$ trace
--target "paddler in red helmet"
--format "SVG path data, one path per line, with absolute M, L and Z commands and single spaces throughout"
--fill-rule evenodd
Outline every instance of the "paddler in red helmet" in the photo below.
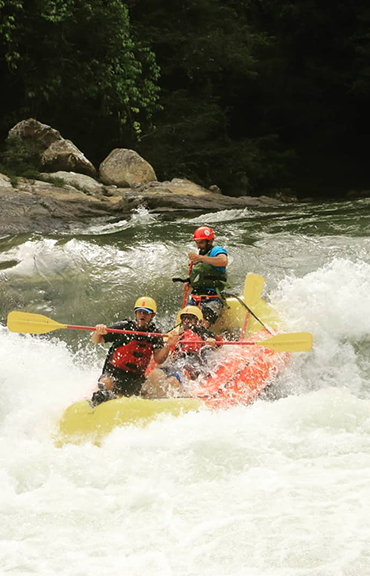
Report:
M 188 254 L 189 259 L 192 264 L 189 283 L 191 287 L 191 293 L 188 302 L 189 305 L 200 306 L 203 313 L 204 319 L 203 323 L 206 328 L 215 323 L 222 311 L 223 303 L 222 290 L 228 287 L 226 269 L 228 262 L 227 250 L 220 246 L 214 246 L 214 231 L 208 226 L 201 226 L 195 230 L 193 238 L 197 246 L 198 252 L 193 251 Z
M 145 371 L 150 362 L 152 354 L 156 363 L 161 365 L 167 358 L 172 347 L 178 341 L 178 334 L 172 334 L 164 345 L 162 337 L 146 335 L 141 336 L 139 332 L 148 332 L 159 333 L 153 321 L 157 311 L 157 305 L 153 298 L 145 296 L 137 299 L 134 306 L 135 321 L 128 319 L 113 324 L 110 328 L 133 331 L 137 332 L 137 334 L 108 333 L 106 325 L 100 324 L 96 325 L 95 330 L 92 335 L 92 341 L 96 344 L 107 343 L 111 344 L 98 384 L 98 390 L 94 393 L 91 401 L 93 405 L 121 396 L 139 395 L 145 379 Z
M 216 336 L 202 325 L 203 317 L 201 309 L 195 306 L 187 306 L 179 312 L 180 324 L 177 343 L 173 343 L 171 347 L 171 354 L 165 364 L 151 371 L 142 389 L 142 394 L 151 397 L 182 396 L 186 390 L 186 385 L 192 380 L 198 378 L 201 374 L 208 373 L 208 363 L 207 354 L 215 347 L 220 337 Z

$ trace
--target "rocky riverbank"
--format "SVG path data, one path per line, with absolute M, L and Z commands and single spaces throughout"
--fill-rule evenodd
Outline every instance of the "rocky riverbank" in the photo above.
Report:
M 21 177 L 15 179 L 0 173 L 0 234 L 14 234 L 68 229 L 72 226 L 85 225 L 94 218 L 104 221 L 117 220 L 125 217 L 142 206 L 154 213 L 190 210 L 202 212 L 277 204 L 282 202 L 268 197 L 225 197 L 216 186 L 206 189 L 188 180 L 179 179 L 163 182 L 158 182 L 153 168 L 133 150 L 115 149 L 100 165 L 99 172 L 71 142 L 62 138 L 56 130 L 33 119 L 29 119 L 17 125 L 9 132 L 9 139 L 37 149 L 41 167 L 49 172 L 40 172 L 40 180 Z
M 0 175 L 0 234 L 14 234 L 69 229 L 71 225 L 86 224 L 93 219 L 99 218 L 105 221 L 123 218 L 141 206 L 157 213 L 172 211 L 194 210 L 202 212 L 276 204 L 281 204 L 276 200 L 265 197 L 256 198 L 250 197 L 231 198 L 214 193 L 186 180 L 175 179 L 170 182 L 151 182 L 133 189 L 129 188 L 107 187 L 100 184 L 94 188 L 82 188 L 81 184 L 56 184 L 43 181 L 34 181 L 21 178 L 15 189 L 7 177 Z M 78 183 L 81 175 L 75 175 Z M 73 178 L 73 173 L 68 176 Z

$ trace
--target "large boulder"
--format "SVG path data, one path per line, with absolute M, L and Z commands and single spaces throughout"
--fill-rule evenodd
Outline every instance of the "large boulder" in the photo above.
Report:
M 93 177 L 97 175 L 96 169 L 92 164 L 76 146 L 69 140 L 64 139 L 57 130 L 32 118 L 29 118 L 18 123 L 8 132 L 8 138 L 9 142 L 14 143 L 21 142 L 26 149 L 26 151 L 32 155 L 32 162 L 37 168 L 42 167 L 47 171 L 56 171 L 60 170 L 77 172 Z
M 41 164 L 44 169 L 51 172 L 60 171 L 73 171 L 94 177 L 97 173 L 95 168 L 92 164 L 76 146 L 69 140 L 62 139 L 51 144 L 43 153 L 41 157 Z
M 18 123 L 8 132 L 8 139 L 18 139 L 22 141 L 26 144 L 32 144 L 33 148 L 41 152 L 48 148 L 53 143 L 63 140 L 62 136 L 58 131 L 47 125 L 40 122 L 33 118 L 29 118 Z
M 100 178 L 103 183 L 109 185 L 115 185 L 121 187 L 135 187 L 153 181 L 157 180 L 156 175 L 152 166 L 133 150 L 127 149 L 117 149 L 113 150 L 101 164 L 99 170 Z

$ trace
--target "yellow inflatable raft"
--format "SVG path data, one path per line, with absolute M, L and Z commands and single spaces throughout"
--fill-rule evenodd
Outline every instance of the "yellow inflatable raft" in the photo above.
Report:
M 202 408 L 212 408 L 212 403 L 206 400 L 204 393 L 198 392 L 199 397 L 189 398 L 173 398 L 152 400 L 135 397 L 115 399 L 93 408 L 88 401 L 84 400 L 75 403 L 66 409 L 59 423 L 56 435 L 56 444 L 60 446 L 64 443 L 69 442 L 80 443 L 86 441 L 91 441 L 97 444 L 117 426 L 124 426 L 132 424 L 143 425 L 164 414 L 176 416 Z M 276 328 L 278 323 L 278 316 L 272 307 L 260 298 L 264 281 L 262 277 L 254 274 L 247 274 L 243 294 L 237 297 L 229 297 L 222 316 L 215 327 L 216 332 L 227 330 L 237 331 L 246 327 L 246 337 L 261 330 L 261 326 L 248 312 L 242 303 L 247 304 L 260 319 L 271 328 Z M 245 397 L 249 403 L 256 394 L 246 393 L 247 381 L 243 387 Z M 240 362 L 246 362 L 246 358 L 251 358 L 251 349 L 246 356 L 245 352 L 240 355 Z M 288 355 L 276 352 L 279 361 L 276 365 L 286 364 L 281 362 L 281 358 L 286 359 Z M 260 392 L 263 388 L 263 382 L 257 385 L 253 381 L 253 390 Z M 266 370 L 263 375 L 267 386 L 267 379 L 270 372 Z M 212 378 L 212 394 L 215 395 L 214 378 Z M 259 347 L 258 351 L 259 357 L 264 349 Z M 221 406 L 214 402 L 214 407 L 227 407 L 227 405 Z M 234 359 L 233 370 L 237 370 Z M 271 359 L 271 350 L 268 358 Z M 225 383 L 220 382 L 220 387 Z M 240 400 L 244 402 L 241 395 Z

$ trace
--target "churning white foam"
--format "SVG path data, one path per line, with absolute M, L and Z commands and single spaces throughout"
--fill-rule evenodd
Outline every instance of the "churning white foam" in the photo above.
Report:
M 272 302 L 285 318 L 285 328 L 291 331 L 308 331 L 313 334 L 314 344 L 313 350 L 307 355 L 299 355 L 288 370 L 296 370 L 300 381 L 298 391 L 321 388 L 327 386 L 342 387 L 350 390 L 355 394 L 360 394 L 366 397 L 370 397 L 369 381 L 370 377 L 370 265 L 361 261 L 355 262 L 343 259 L 335 259 L 321 268 L 300 278 L 289 276 L 280 282 L 278 287 L 271 295 Z M 292 385 L 291 390 L 298 387 Z
M 282 312 L 288 331 L 309 330 L 315 335 L 313 352 L 295 355 L 277 385 L 277 400 L 261 399 L 253 405 L 215 413 L 208 412 L 190 413 L 179 418 L 165 417 L 144 428 L 136 427 L 116 429 L 99 448 L 90 444 L 55 448 L 52 439 L 53 428 L 64 408 L 77 399 L 88 395 L 99 373 L 101 360 L 92 348 L 76 354 L 53 336 L 36 337 L 11 334 L 3 327 L 0 331 L 0 378 L 2 395 L 0 433 L 0 497 L 1 523 L 0 560 L 4 572 L 14 575 L 113 576 L 312 576 L 368 576 L 370 572 L 370 521 L 368 513 L 370 498 L 370 412 L 369 379 L 365 362 L 370 309 L 369 267 L 365 263 L 336 260 L 303 278 L 287 277 L 270 296 Z
M 179 220 L 180 223 L 183 222 L 206 225 L 204 224 L 211 224 L 228 222 L 232 222 L 238 220 L 242 220 L 251 216 L 251 211 L 247 208 L 242 209 L 235 209 L 225 210 L 203 214 L 195 217 Z

